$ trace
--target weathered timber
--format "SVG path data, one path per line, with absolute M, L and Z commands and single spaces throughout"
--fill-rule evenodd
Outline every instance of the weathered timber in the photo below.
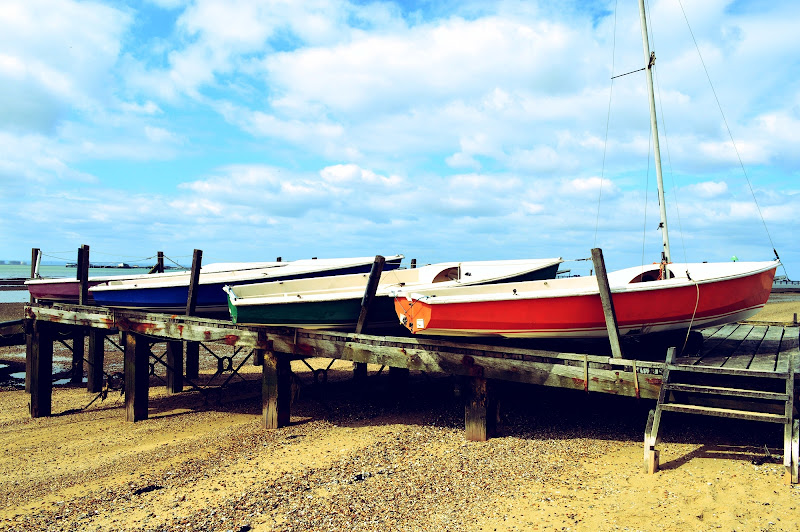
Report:
M 600 297 L 613 357 L 618 358 L 623 358 L 619 337 L 618 327 L 611 293 L 602 252 L 601 248 L 593 248 L 591 251 L 595 274 L 598 284 Z
M 495 435 L 498 415 L 498 407 L 491 381 L 481 376 L 472 376 L 469 380 L 469 396 L 465 405 L 465 438 L 469 441 L 486 441 Z
M 273 429 L 288 426 L 290 422 L 291 384 L 291 375 L 290 358 L 286 356 L 280 356 L 271 351 L 266 351 L 262 366 L 262 395 L 264 428 Z
M 780 349 L 781 340 L 784 333 L 784 328 L 777 326 L 769 326 L 767 331 L 763 339 L 757 350 L 753 360 L 750 365 L 750 369 L 768 371 L 774 371 L 776 366 L 777 359 L 777 355 Z
M 183 342 L 179 341 L 168 341 L 166 347 L 167 370 L 166 375 L 167 384 L 166 386 L 169 393 L 180 393 L 183 389 L 183 368 L 184 364 L 183 353 Z
M 88 304 L 88 288 L 89 266 L 89 245 L 82 245 L 78 251 L 77 274 L 77 279 L 79 282 L 79 293 L 78 302 L 80 305 L 84 305 Z
M 101 329 L 91 328 L 89 331 L 88 371 L 87 376 L 87 391 L 93 393 L 97 393 L 102 390 L 103 382 L 104 352 L 106 331 Z
M 37 278 L 38 274 L 38 270 L 41 252 L 39 248 L 32 248 L 32 255 L 30 277 L 32 279 Z M 32 305 L 35 301 L 34 297 L 31 294 L 30 298 L 30 302 Z
M 782 338 L 780 350 L 779 350 L 776 363 L 776 371 L 781 372 L 798 371 L 797 360 L 800 359 L 800 338 L 798 334 L 799 329 L 795 327 L 787 327 Z
M 209 319 L 96 307 L 86 307 L 64 304 L 55 304 L 51 306 L 26 306 L 25 315 L 38 321 L 49 321 L 69 325 L 78 325 L 102 329 L 118 329 L 122 331 L 137 333 L 169 339 L 202 342 L 220 341 L 230 345 L 265 348 L 266 336 L 263 328 L 243 325 L 235 325 L 228 321 Z
M 190 316 L 194 315 L 196 309 L 197 297 L 199 290 L 199 279 L 202 261 L 202 250 L 195 249 L 193 253 L 193 258 L 190 276 L 186 309 L 185 315 Z M 197 379 L 199 374 L 199 345 L 192 342 L 187 342 L 185 351 L 186 355 L 186 377 L 189 379 Z
M 30 394 L 29 401 L 29 413 L 32 418 L 46 417 L 51 415 L 52 401 L 52 368 L 54 336 L 53 331 L 54 327 L 50 322 L 33 322 L 30 335 L 32 340 L 28 343 L 29 349 L 27 356 L 30 364 L 26 379 L 29 383 Z
M 385 264 L 385 257 L 376 254 L 368 279 L 362 299 L 360 311 L 355 330 L 355 334 L 360 334 L 365 326 L 368 313 L 380 280 L 382 270 Z M 363 382 L 367 375 L 367 363 L 354 362 L 353 369 L 354 380 L 358 382 Z
M 146 420 L 148 416 L 149 368 L 149 358 L 150 352 L 147 339 L 139 334 L 129 333 L 124 333 L 126 337 L 124 359 L 126 421 L 133 422 Z
M 768 326 L 754 326 L 743 340 L 730 356 L 724 366 L 726 368 L 736 368 L 747 369 L 750 365 L 756 353 L 768 330 Z

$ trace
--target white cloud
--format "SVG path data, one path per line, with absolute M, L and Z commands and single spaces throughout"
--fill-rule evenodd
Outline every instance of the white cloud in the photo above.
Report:
M 689 194 L 705 199 L 716 198 L 725 195 L 728 191 L 728 185 L 724 182 L 716 182 L 711 181 L 689 185 L 687 188 Z

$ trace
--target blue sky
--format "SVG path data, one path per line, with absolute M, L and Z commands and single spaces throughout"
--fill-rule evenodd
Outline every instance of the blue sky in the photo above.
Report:
M 592 247 L 603 247 L 609 269 L 658 261 L 660 237 L 645 80 L 642 72 L 609 81 L 611 76 L 639 69 L 643 61 L 637 2 L 590 1 L 492 2 L 248 1 L 173 0 L 86 2 L 62 0 L 3 0 L 0 11 L 0 259 L 25 259 L 36 246 L 49 256 L 73 260 L 81 243 L 91 245 L 92 261 L 133 261 L 163 251 L 180 262 L 202 248 L 205 261 L 248 261 L 402 253 L 421 262 L 557 256 L 573 259 L 588 257 Z M 770 260 L 775 246 L 791 278 L 800 278 L 800 254 L 794 233 L 800 214 L 798 171 L 800 132 L 800 12 L 792 1 L 681 0 L 715 90 L 710 87 L 678 0 L 650 0 L 651 46 L 656 52 L 657 97 L 673 259 L 693 261 Z M 580 274 L 588 272 L 587 262 L 565 264 Z M 733 148 L 717 97 L 737 148 Z

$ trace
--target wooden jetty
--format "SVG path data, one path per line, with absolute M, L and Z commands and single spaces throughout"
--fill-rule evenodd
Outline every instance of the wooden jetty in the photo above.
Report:
M 103 380 L 104 337 L 119 332 L 123 340 L 126 420 L 134 422 L 147 419 L 151 364 L 158 363 L 166 366 L 168 391 L 182 392 L 185 379 L 197 378 L 200 345 L 222 344 L 245 350 L 262 369 L 262 399 L 264 428 L 278 428 L 290 424 L 291 361 L 312 358 L 353 361 L 355 385 L 365 376 L 367 363 L 390 367 L 390 374 L 401 377 L 411 370 L 462 376 L 469 382 L 465 413 L 466 439 L 480 442 L 492 437 L 499 410 L 491 382 L 508 381 L 656 400 L 644 433 L 644 464 L 647 471 L 657 472 L 659 432 L 663 412 L 678 412 L 753 420 L 783 425 L 786 482 L 798 483 L 798 417 L 797 412 L 798 326 L 737 324 L 701 330 L 702 342 L 696 351 L 677 356 L 675 347 L 638 358 L 626 358 L 616 330 L 613 307 L 607 292 L 603 300 L 611 343 L 607 354 L 592 354 L 532 348 L 509 343 L 471 343 L 451 340 L 245 325 L 192 316 L 192 300 L 202 254 L 196 250 L 186 315 L 172 315 L 69 304 L 29 304 L 25 309 L 27 344 L 26 390 L 30 393 L 30 415 L 35 418 L 52 415 L 52 358 L 54 341 L 63 336 L 73 337 L 73 363 L 79 383 L 83 373 L 84 340 L 88 334 L 88 390 L 99 393 Z M 150 348 L 155 343 L 166 343 L 165 356 L 155 356 Z M 597 273 L 604 272 L 601 253 L 593 252 Z M 371 298 L 367 289 L 362 306 L 367 307 Z M 223 365 L 235 372 L 231 359 Z M 376 256 L 376 268 L 383 266 Z

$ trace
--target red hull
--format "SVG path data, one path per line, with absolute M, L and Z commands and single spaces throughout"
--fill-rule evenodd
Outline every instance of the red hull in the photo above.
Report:
M 443 335 L 470 336 L 545 337 L 607 337 L 605 321 L 599 293 L 572 296 L 508 299 L 484 301 L 429 304 L 424 298 L 411 301 L 401 297 L 395 303 L 398 315 L 413 333 Z M 612 294 L 620 334 L 641 334 L 707 326 L 737 321 L 753 315 L 764 306 L 770 294 L 775 268 L 747 276 L 680 286 L 646 286 L 642 283 L 634 290 L 622 290 Z

